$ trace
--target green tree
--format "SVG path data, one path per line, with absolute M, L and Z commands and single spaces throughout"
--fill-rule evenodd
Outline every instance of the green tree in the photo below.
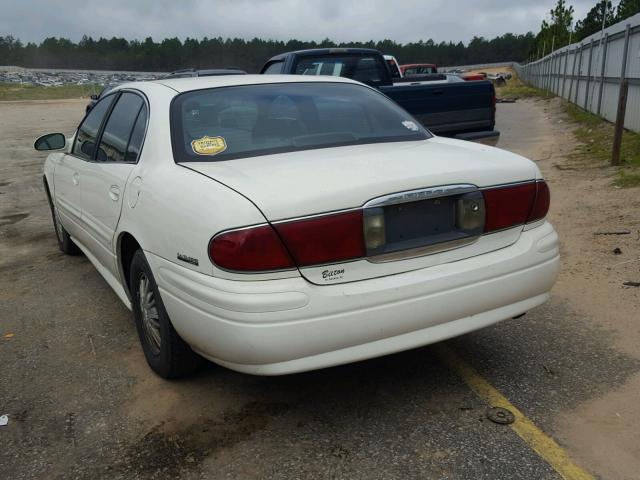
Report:
M 565 0 L 558 0 L 554 8 L 549 11 L 549 21 L 545 20 L 542 21 L 540 31 L 536 37 L 530 52 L 531 54 L 546 53 L 550 52 L 553 46 L 554 50 L 558 48 L 569 44 L 571 37 L 571 29 L 573 21 L 574 10 L 572 6 L 568 6 Z
M 640 0 L 620 0 L 619 4 L 616 11 L 616 22 L 624 20 L 640 12 Z
M 577 22 L 576 25 L 576 40 L 578 41 L 598 32 L 602 29 L 603 19 L 604 17 L 604 26 L 607 27 L 617 22 L 616 15 L 611 0 L 601 0 L 589 11 L 584 19 Z

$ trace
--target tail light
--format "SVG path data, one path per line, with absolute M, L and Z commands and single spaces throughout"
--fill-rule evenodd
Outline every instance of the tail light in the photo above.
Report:
M 320 216 L 307 219 L 276 223 L 272 226 L 266 225 L 225 232 L 214 237 L 209 244 L 209 256 L 213 263 L 221 268 L 234 271 L 249 272 L 280 270 L 327 263 L 334 263 L 365 257 L 362 210 Z
M 295 264 L 278 236 L 270 225 L 262 225 L 243 229 L 224 232 L 215 236 L 209 243 L 209 255 L 212 262 L 219 267 L 227 270 L 247 272 L 258 271 L 269 271 L 295 268 Z
M 278 223 L 273 225 L 285 243 L 298 266 L 306 266 L 327 263 L 333 263 L 365 257 L 365 250 L 363 230 L 363 214 L 362 210 L 327 215 L 296 221 Z
M 488 233 L 539 220 L 545 217 L 549 209 L 550 195 L 548 187 L 544 181 L 538 181 L 516 185 L 483 190 L 486 212 L 484 232 Z
M 213 237 L 209 244 L 209 257 L 215 265 L 226 270 L 242 272 L 259 272 L 283 270 L 309 266 L 342 262 L 366 257 L 368 252 L 377 252 L 385 243 L 385 214 L 381 208 L 369 208 L 257 226 L 223 232 Z M 548 211 L 550 198 L 549 190 L 544 180 L 482 190 L 460 196 L 457 201 L 455 222 L 458 229 L 478 235 L 497 231 L 536 221 L 545 217 Z

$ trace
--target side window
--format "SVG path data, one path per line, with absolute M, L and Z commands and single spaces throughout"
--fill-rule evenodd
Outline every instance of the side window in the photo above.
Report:
M 105 116 L 113 100 L 114 94 L 98 101 L 94 106 L 79 127 L 72 150 L 73 155 L 77 156 L 83 159 L 91 160 L 95 149 L 98 132 Z
M 283 62 L 279 61 L 281 62 L 274 62 L 269 65 L 262 74 L 280 74 L 282 70 Z
M 124 162 L 127 149 L 132 132 L 133 126 L 144 103 L 141 97 L 133 93 L 125 92 L 119 98 L 108 119 L 101 138 L 97 154 L 96 160 L 100 162 Z
M 130 138 L 124 161 L 130 163 L 135 163 L 137 160 L 141 151 L 147 122 L 147 109 L 146 105 L 143 105 L 139 113 Z

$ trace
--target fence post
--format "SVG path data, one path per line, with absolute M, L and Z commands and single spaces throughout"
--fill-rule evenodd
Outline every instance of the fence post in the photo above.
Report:
M 570 48 L 568 45 L 567 47 L 564 64 L 564 70 L 562 80 L 561 98 L 564 98 L 564 96 L 566 81 L 568 62 L 569 52 Z
M 628 88 L 628 82 L 626 78 L 626 71 L 630 33 L 630 24 L 627 24 L 626 27 L 624 41 L 619 88 L 619 94 L 613 144 L 612 153 L 611 165 L 620 165 L 620 151 L 625 118 Z
M 591 73 L 593 53 L 593 37 L 590 41 L 589 52 L 588 64 L 586 84 L 584 102 L 584 109 L 588 111 L 588 105 L 589 89 L 591 77 Z
M 580 46 L 580 54 L 579 58 L 577 74 L 576 79 L 576 87 L 575 91 L 574 102 L 573 103 L 577 105 L 578 103 L 578 95 L 580 83 L 580 79 L 582 66 L 582 60 L 583 56 L 584 46 L 582 43 Z
M 560 85 L 562 80 L 563 80 L 561 71 L 562 71 L 563 60 L 563 56 L 562 52 L 558 52 L 557 70 L 556 91 L 557 95 L 560 95 L 560 91 L 561 87 Z
M 624 41 L 624 45 L 622 59 L 621 73 L 620 77 L 621 83 L 626 76 L 626 70 L 628 53 L 630 37 L 630 28 L 631 28 L 630 24 L 627 24 L 626 27 Z
M 578 47 L 576 47 L 574 51 L 573 58 L 573 62 L 571 75 L 570 82 L 569 93 L 568 91 L 567 101 L 571 102 L 571 98 L 573 89 L 573 85 L 577 60 L 578 52 Z
M 614 166 L 620 165 L 620 154 L 626 109 L 628 86 L 628 79 L 623 79 L 620 84 L 619 96 L 616 119 L 612 152 L 611 165 Z
M 608 33 L 606 33 L 604 39 L 602 40 L 603 44 L 601 45 L 602 51 L 601 67 L 600 76 L 600 80 L 597 105 L 597 115 L 600 116 L 601 112 L 602 98 L 605 79 L 606 59 L 608 47 Z

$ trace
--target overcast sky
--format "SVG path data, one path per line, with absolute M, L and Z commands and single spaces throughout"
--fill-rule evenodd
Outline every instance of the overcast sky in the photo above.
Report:
M 490 38 L 508 32 L 517 33 L 536 32 L 542 20 L 554 4 L 555 0 L 280 0 L 61 0 L 54 2 L 43 0 L 1 0 L 0 35 L 12 35 L 22 40 L 39 42 L 48 36 L 66 37 L 76 41 L 86 34 L 96 38 L 113 36 L 142 39 L 150 35 L 156 40 L 171 37 L 185 38 L 222 37 L 316 40 L 328 38 L 338 41 L 362 41 L 388 38 L 403 43 L 431 38 L 435 41 L 468 41 L 475 35 Z M 568 0 L 576 11 L 574 19 L 581 19 L 597 0 Z

